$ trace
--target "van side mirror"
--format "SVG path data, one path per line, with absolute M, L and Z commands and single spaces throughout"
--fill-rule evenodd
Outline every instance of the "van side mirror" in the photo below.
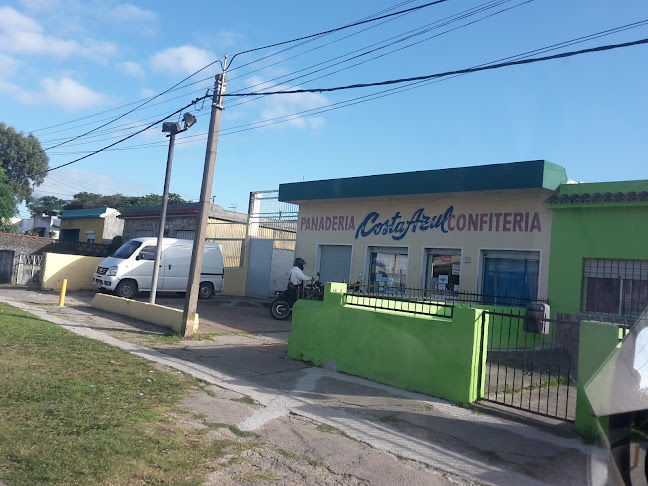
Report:
M 137 255 L 135 258 L 136 261 L 139 261 L 141 257 L 139 256 L 141 255 Z

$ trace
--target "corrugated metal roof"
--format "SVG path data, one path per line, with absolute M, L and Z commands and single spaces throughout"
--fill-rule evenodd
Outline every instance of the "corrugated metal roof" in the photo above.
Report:
M 209 218 L 243 223 L 247 223 L 247 214 L 226 210 L 218 205 L 210 204 Z M 133 207 L 127 209 L 118 217 L 123 219 L 160 216 L 161 212 L 161 205 Z M 180 204 L 167 205 L 167 216 L 190 215 L 197 215 L 199 210 L 199 203 L 186 203 Z

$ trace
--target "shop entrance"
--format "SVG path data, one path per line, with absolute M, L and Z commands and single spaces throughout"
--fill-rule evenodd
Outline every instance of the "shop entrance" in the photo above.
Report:
M 457 249 L 429 249 L 427 252 L 426 275 L 424 284 L 424 288 L 430 291 L 431 294 L 441 294 L 456 293 L 460 291 L 461 255 L 461 250 Z

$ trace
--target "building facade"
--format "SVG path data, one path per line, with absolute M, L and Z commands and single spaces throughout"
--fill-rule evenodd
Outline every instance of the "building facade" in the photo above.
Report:
M 354 281 L 361 275 L 360 281 L 399 293 L 413 287 L 426 290 L 428 295 L 458 296 L 463 293 L 479 293 L 484 303 L 508 303 L 499 300 L 502 296 L 520 298 L 524 301 L 547 297 L 552 213 L 544 203 L 567 178 L 564 168 L 545 161 L 523 162 L 286 184 L 280 186 L 279 200 L 299 204 L 296 253 L 311 264 L 310 272 L 319 272 L 324 281 Z
M 553 229 L 551 237 L 551 257 L 549 280 L 549 295 L 553 312 L 632 318 L 640 317 L 648 306 L 648 204 L 648 180 L 636 181 L 569 184 L 561 185 L 557 193 L 548 199 L 547 205 L 553 214 Z
M 113 208 L 102 207 L 98 208 L 71 210 L 64 210 L 60 216 L 60 233 L 59 238 L 63 241 L 71 241 L 93 243 L 102 243 L 106 244 L 110 243 L 115 236 L 121 236 L 123 229 L 123 221 L 118 218 L 120 212 Z

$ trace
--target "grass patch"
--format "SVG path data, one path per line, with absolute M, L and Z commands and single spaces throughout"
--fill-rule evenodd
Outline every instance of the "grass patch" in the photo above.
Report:
M 356 439 L 350 436 L 341 430 L 335 427 L 331 426 L 327 424 L 319 424 L 316 428 L 316 430 L 323 432 L 342 436 L 353 441 L 358 442 Z
M 213 423 L 203 422 L 208 427 L 214 429 L 225 428 L 232 432 L 235 436 L 243 438 L 255 437 L 258 436 L 254 433 L 249 431 L 244 431 L 240 430 L 237 426 L 229 424 L 221 423 Z
M 245 395 L 245 396 L 239 398 L 233 399 L 232 400 L 236 402 L 252 405 L 254 405 L 256 402 L 249 396 Z
M 504 391 L 505 394 L 511 394 L 518 393 L 524 390 L 532 391 L 547 388 L 554 387 L 560 385 L 567 385 L 567 380 L 564 376 L 560 376 L 557 378 L 553 378 L 547 381 L 532 384 L 524 387 L 510 388 L 506 388 Z
M 207 442 L 201 439 L 199 432 L 181 428 L 170 418 L 182 413 L 176 405 L 193 385 L 193 381 L 180 374 L 160 372 L 147 361 L 108 345 L 81 337 L 5 304 L 0 304 L 0 456 L 0 479 L 13 486 L 56 484 L 93 486 L 107 484 L 133 485 L 146 484 L 201 484 L 208 471 L 208 465 L 218 458 L 224 456 L 235 442 L 226 440 Z

